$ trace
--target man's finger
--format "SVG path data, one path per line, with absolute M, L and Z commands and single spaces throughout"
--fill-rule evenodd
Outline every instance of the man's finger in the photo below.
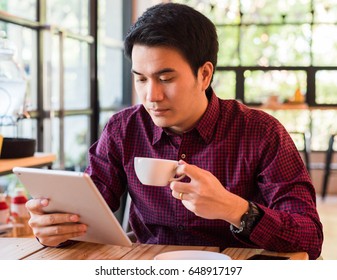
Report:
M 42 214 L 44 213 L 43 208 L 47 206 L 49 202 L 48 199 L 43 198 L 41 199 L 31 199 L 27 201 L 25 205 L 29 212 L 33 213 L 34 214 Z

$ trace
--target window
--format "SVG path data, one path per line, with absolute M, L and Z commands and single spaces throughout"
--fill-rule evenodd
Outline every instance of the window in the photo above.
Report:
M 58 159 L 53 168 L 58 168 L 74 170 L 83 170 L 87 165 L 87 150 L 92 143 L 96 141 L 103 126 L 110 116 L 124 106 L 131 105 L 131 75 L 123 54 L 123 36 L 131 24 L 132 0 L 98 0 L 5 0 L 0 2 L 0 29 L 5 31 L 9 40 L 13 42 L 17 48 L 16 60 L 23 68 L 27 77 L 27 105 L 31 118 L 20 121 L 18 128 L 14 127 L 0 127 L 1 133 L 9 137 L 14 136 L 36 138 L 38 143 L 38 151 L 55 153 Z
M 337 86 L 336 82 L 337 66 L 337 0 L 301 0 L 297 1 L 279 0 L 256 0 L 252 1 L 240 0 L 178 0 L 173 2 L 184 3 L 195 8 L 210 18 L 216 24 L 219 40 L 219 49 L 218 62 L 213 85 L 215 91 L 220 98 L 236 98 L 251 106 L 260 105 L 273 95 L 277 95 L 280 102 L 285 102 L 291 100 L 298 89 L 303 95 L 306 102 L 311 108 L 311 112 L 301 112 L 297 110 L 287 110 L 270 113 L 277 117 L 286 127 L 302 131 L 310 130 L 312 134 L 311 149 L 319 151 L 327 148 L 329 133 L 337 133 L 337 125 L 329 122 L 326 118 L 335 118 L 335 108 L 328 110 L 323 107 L 337 106 Z

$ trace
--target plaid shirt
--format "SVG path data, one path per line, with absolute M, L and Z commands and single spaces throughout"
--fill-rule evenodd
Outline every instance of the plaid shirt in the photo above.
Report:
M 119 207 L 120 198 L 127 187 L 132 199 L 130 211 L 130 226 L 141 243 L 188 245 L 217 246 L 222 249 L 228 247 L 254 247 L 277 251 L 306 251 L 311 259 L 316 258 L 320 255 L 323 239 L 322 226 L 316 209 L 315 192 L 308 173 L 292 140 L 282 125 L 274 118 L 262 111 L 251 109 L 234 100 L 221 100 L 213 93 L 209 98 L 209 105 L 204 115 L 192 130 L 181 135 L 176 135 L 155 125 L 142 105 L 138 105 L 122 110 L 111 117 L 100 138 L 89 150 L 89 165 L 86 171 L 93 179 L 112 211 L 116 211 Z M 213 173 L 227 190 L 256 203 L 263 212 L 263 216 L 250 235 L 250 240 L 244 240 L 239 236 L 230 232 L 228 222 L 221 220 L 210 220 L 198 217 L 184 207 L 180 201 L 172 197 L 170 187 L 156 187 L 142 185 L 137 178 L 134 169 L 134 156 L 162 158 L 176 160 L 181 159 Z

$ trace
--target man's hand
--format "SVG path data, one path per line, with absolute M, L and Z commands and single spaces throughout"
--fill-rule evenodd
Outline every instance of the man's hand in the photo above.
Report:
M 48 214 L 43 211 L 43 208 L 47 206 L 49 202 L 47 199 L 31 199 L 25 204 L 30 214 L 29 226 L 32 228 L 34 234 L 38 239 L 40 243 L 46 246 L 56 246 L 65 241 L 71 238 L 83 235 L 86 233 L 87 225 L 78 223 L 79 219 L 78 215 L 66 213 L 48 213 Z
M 178 199 L 181 199 L 184 206 L 189 210 L 193 212 L 198 216 L 208 219 L 223 219 L 239 228 L 241 216 L 248 210 L 248 201 L 228 191 L 213 174 L 194 165 L 190 165 L 183 161 L 180 161 L 177 171 L 177 175 L 185 174 L 187 176 L 192 180 L 189 183 L 174 181 L 169 184 L 172 191 L 172 196 Z

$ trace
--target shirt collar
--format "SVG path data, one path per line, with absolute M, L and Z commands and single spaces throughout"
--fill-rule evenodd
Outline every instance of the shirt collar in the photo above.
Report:
M 205 143 L 209 143 L 211 141 L 214 131 L 216 123 L 220 113 L 220 108 L 219 101 L 217 97 L 213 91 L 209 94 L 208 99 L 209 101 L 208 106 L 204 114 L 193 129 L 190 131 L 196 130 L 204 141 Z M 153 145 L 159 141 L 163 135 L 170 134 L 162 128 L 154 125 L 153 134 Z
M 204 114 L 197 124 L 195 128 L 204 141 L 208 144 L 211 140 L 214 133 L 216 124 L 220 114 L 220 107 L 219 100 L 213 91 L 212 91 L 210 95 L 208 96 L 209 102 L 208 106 Z

